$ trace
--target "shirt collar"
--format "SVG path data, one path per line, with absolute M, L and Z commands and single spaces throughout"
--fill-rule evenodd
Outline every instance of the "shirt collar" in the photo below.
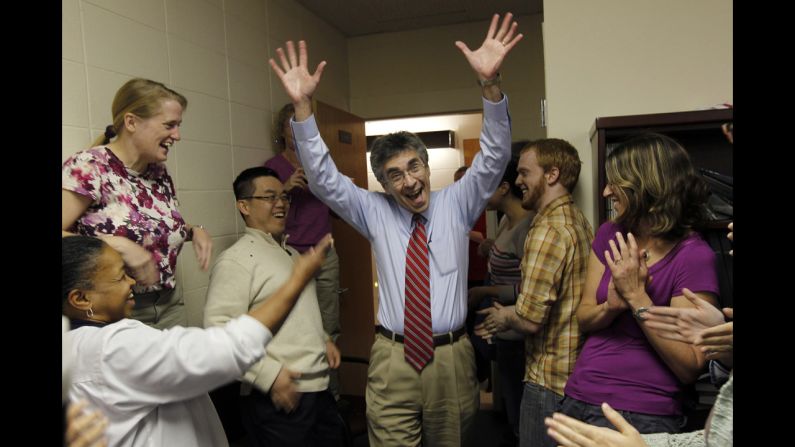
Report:
M 539 210 L 534 220 L 540 219 L 552 213 L 555 209 L 565 205 L 570 204 L 574 202 L 573 198 L 570 193 L 567 193 L 553 200 L 549 203 L 543 209 Z
M 413 217 L 415 213 L 412 212 L 400 205 L 396 205 L 399 207 L 399 211 L 401 220 L 404 224 L 404 227 L 411 230 Z M 432 201 L 428 208 L 420 214 L 425 218 L 426 225 L 430 222 L 430 217 L 432 213 L 430 208 L 434 205 Z
M 261 239 L 270 244 L 276 245 L 286 250 L 286 246 L 289 235 L 285 233 L 282 238 L 281 242 L 279 242 L 275 239 L 271 233 L 265 232 L 258 229 L 246 226 L 245 233 L 257 238 Z

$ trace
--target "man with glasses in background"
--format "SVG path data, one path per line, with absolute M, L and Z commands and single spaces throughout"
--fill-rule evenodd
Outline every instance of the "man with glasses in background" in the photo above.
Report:
M 301 446 L 310 445 L 341 445 L 344 431 L 334 398 L 329 390 L 329 368 L 336 369 L 340 361 L 340 352 L 324 330 L 317 299 L 315 280 L 308 282 L 292 311 L 268 346 L 266 356 L 249 369 L 241 379 L 241 417 L 251 445 Z M 276 172 L 268 167 L 254 167 L 242 171 L 233 183 L 236 205 L 246 225 L 245 232 L 238 241 L 220 255 L 212 267 L 204 314 L 204 327 L 220 326 L 255 307 L 266 299 L 289 279 L 293 264 L 300 254 L 286 243 L 285 224 L 291 200 Z
M 463 42 L 455 42 L 472 68 L 481 89 L 483 107 L 482 150 L 475 158 L 470 169 L 461 180 L 439 191 L 431 192 L 430 172 L 426 147 L 416 135 L 408 132 L 391 133 L 372 142 L 370 161 L 374 173 L 387 194 L 363 190 L 338 171 L 319 133 L 312 110 L 312 97 L 319 83 L 325 62 L 321 62 L 313 74 L 309 72 L 306 42 L 299 41 L 298 55 L 292 40 L 276 51 L 280 65 L 272 58 L 270 64 L 292 101 L 296 112 L 291 124 L 299 157 L 311 191 L 343 219 L 370 241 L 375 256 L 378 274 L 379 309 L 375 343 L 371 351 L 366 394 L 369 443 L 375 446 L 438 445 L 461 445 L 478 408 L 479 392 L 475 375 L 474 352 L 464 325 L 467 309 L 468 233 L 499 183 L 510 156 L 511 136 L 507 102 L 500 89 L 499 69 L 506 56 L 521 38 L 511 14 L 507 14 L 501 25 L 496 14 L 481 47 L 472 52 Z

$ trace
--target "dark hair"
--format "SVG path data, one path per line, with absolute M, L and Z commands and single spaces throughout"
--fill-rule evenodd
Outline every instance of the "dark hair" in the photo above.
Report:
M 523 154 L 531 150 L 535 151 L 538 164 L 546 174 L 553 166 L 559 169 L 559 182 L 566 188 L 569 193 L 573 192 L 578 180 L 582 162 L 581 164 L 577 150 L 568 142 L 564 140 L 555 138 L 548 138 L 531 141 L 520 151 Z
M 253 182 L 254 179 L 267 176 L 274 177 L 281 182 L 281 180 L 276 171 L 268 167 L 260 166 L 259 166 L 246 169 L 237 176 L 233 183 L 233 189 L 236 200 L 253 195 L 255 188 Z
M 709 192 L 704 180 L 697 175 L 688 155 L 684 148 L 671 138 L 662 134 L 646 133 L 632 138 L 618 145 L 608 155 L 605 164 L 607 183 L 616 195 L 622 195 L 627 204 L 625 210 L 613 220 L 624 226 L 628 231 L 637 232 L 641 225 L 645 226 L 650 235 L 674 240 L 683 238 L 690 229 L 699 229 L 706 220 L 706 202 Z
M 454 173 L 454 174 L 465 173 L 468 169 L 470 167 L 466 166 L 460 166 Z
M 284 132 L 284 125 L 289 122 L 290 118 L 295 115 L 294 105 L 291 103 L 287 103 L 279 111 L 273 123 L 272 132 L 274 142 L 279 150 L 279 152 L 286 150 L 286 140 Z
M 387 183 L 384 175 L 383 168 L 384 164 L 397 155 L 405 151 L 411 150 L 415 150 L 426 167 L 428 166 L 428 156 L 426 146 L 418 136 L 410 132 L 405 131 L 402 131 L 380 136 L 372 143 L 371 150 L 370 161 L 372 170 L 377 180 L 383 184 Z
M 103 241 L 97 238 L 77 235 L 62 237 L 62 305 L 67 302 L 68 295 L 72 290 L 79 289 L 87 290 L 93 288 L 92 279 L 96 272 L 98 260 L 102 250 L 106 245 Z

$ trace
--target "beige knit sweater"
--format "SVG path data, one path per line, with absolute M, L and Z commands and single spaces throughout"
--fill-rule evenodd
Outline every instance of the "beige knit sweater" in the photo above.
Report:
M 294 260 L 300 255 L 297 251 L 274 240 L 270 234 L 251 228 L 246 228 L 245 234 L 232 246 L 219 255 L 212 268 L 207 293 L 204 315 L 204 327 L 219 326 L 263 302 L 291 276 Z M 328 362 L 326 356 L 326 341 L 328 337 L 324 332 L 315 289 L 315 281 L 311 280 L 306 286 L 289 315 L 266 349 L 266 356 L 249 369 L 242 379 L 244 383 L 251 384 L 264 393 L 268 393 L 282 366 L 305 375 L 296 382 L 299 392 L 315 392 L 328 389 Z

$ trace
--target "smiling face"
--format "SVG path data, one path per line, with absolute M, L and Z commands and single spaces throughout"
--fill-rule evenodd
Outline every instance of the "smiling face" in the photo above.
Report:
M 603 197 L 609 199 L 612 203 L 612 207 L 616 214 L 616 216 L 621 216 L 626 209 L 627 202 L 626 197 L 621 189 L 617 187 L 607 184 L 603 191 Z
M 92 289 L 85 292 L 86 298 L 90 301 L 95 320 L 112 323 L 130 316 L 135 303 L 132 290 L 135 280 L 126 274 L 124 261 L 119 253 L 108 245 L 102 247 L 94 275 L 91 279 Z
M 277 178 L 270 176 L 261 176 L 251 180 L 254 188 L 250 198 L 237 200 L 238 210 L 244 215 L 247 226 L 270 234 L 275 238 L 280 240 L 285 230 L 286 220 L 289 209 L 289 203 L 284 200 L 267 200 L 285 195 L 283 185 Z
M 522 207 L 528 210 L 539 211 L 542 199 L 547 189 L 547 185 L 543 169 L 538 163 L 536 153 L 532 150 L 528 150 L 521 155 L 518 163 L 516 184 L 522 189 Z
M 171 146 L 181 139 L 180 131 L 183 109 L 178 101 L 171 99 L 163 99 L 161 103 L 160 111 L 150 118 L 146 119 L 132 115 L 135 126 L 132 134 L 133 142 L 141 157 L 148 163 L 156 163 L 166 161 Z
M 383 169 L 385 181 L 383 186 L 388 193 L 404 208 L 413 213 L 420 213 L 428 209 L 430 196 L 430 171 L 414 149 L 408 149 L 397 154 L 385 163 Z

